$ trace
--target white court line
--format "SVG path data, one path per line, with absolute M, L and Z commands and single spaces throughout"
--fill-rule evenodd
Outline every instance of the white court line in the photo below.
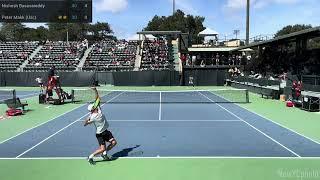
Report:
M 19 96 L 16 95 L 16 97 L 20 98 L 20 100 L 25 100 L 30 99 L 35 97 L 35 95 L 39 94 L 37 93 L 33 93 L 35 94 L 30 94 Z M 0 101 L 4 101 L 7 99 L 0 99 Z M 29 96 L 31 97 L 28 97 Z M 27 98 L 24 98 L 25 97 Z
M 279 145 L 284 148 L 288 151 L 295 155 L 295 156 L 300 157 L 301 157 L 300 155 L 290 149 L 279 142 L 268 135 L 255 127 L 235 114 L 224 107 L 217 103 L 216 103 L 219 107 L 223 109 L 230 114 L 247 124 L 247 125 L 251 127 L 265 136 Z M 205 97 L 212 102 L 215 103 L 215 101 L 214 101 L 205 95 L 200 92 L 199 92 L 201 95 Z
M 83 106 L 76 107 L 60 115 L 49 120 L 37 125 L 26 130 L 20 133 L 0 142 L 0 144 L 2 144 L 8 141 L 21 135 L 31 130 L 41 126 L 47 123 L 63 116 L 75 110 L 84 106 L 86 105 L 81 105 Z M 123 93 L 121 93 L 116 96 L 114 97 L 117 97 Z M 112 97 L 112 99 L 108 101 L 108 102 L 114 99 Z
M 73 122 L 69 124 L 63 128 L 51 135 L 38 143 L 22 153 L 15 157 L 18 158 L 22 156 L 38 146 L 54 136 L 59 133 L 65 129 L 66 129 L 77 122 L 77 120 L 81 119 L 88 115 L 89 113 L 86 114 L 80 118 Z
M 216 91 L 220 91 L 231 90 L 229 89 L 211 89 L 195 90 L 197 89 L 189 90 L 183 90 L 169 91 L 161 90 L 163 91 L 155 90 L 111 90 L 99 89 L 98 87 L 98 91 L 104 92 L 102 91 L 111 92 L 129 92 L 146 93 L 161 93 L 159 92 L 166 93 L 177 93 L 192 92 L 190 93 L 197 92 L 207 92 L 211 90 Z M 91 89 L 85 89 L 81 88 L 79 89 L 73 89 L 76 91 L 87 91 Z M 245 89 L 231 89 L 234 91 L 243 91 L 247 89 Z
M 49 120 L 39 124 L 24 131 L 18 134 L 0 142 L 0 144 L 2 144 L 12 139 L 25 133 L 33 129 L 43 125 L 47 123 L 63 116 L 75 110 L 84 106 L 83 104 L 82 106 L 71 109 L 71 110 L 64 113 L 60 115 Z
M 159 101 L 160 99 L 159 104 L 159 119 L 157 120 L 161 120 L 162 108 L 162 96 L 160 91 L 159 95 L 160 93 Z
M 244 109 L 258 116 L 262 117 L 262 118 L 267 120 L 277 125 L 290 131 L 309 140 L 319 145 L 320 145 L 320 142 L 319 142 L 304 135 L 300 133 L 299 133 L 296 131 L 283 125 L 268 118 L 267 118 L 264 116 L 252 111 L 245 107 L 243 107 L 237 104 L 234 105 L 238 105 L 237 106 Z
M 16 158 L 18 158 L 22 156 L 38 146 L 51 138 L 62 131 L 66 129 L 72 125 L 78 122 L 78 120 L 82 119 L 83 118 L 88 115 L 89 115 L 90 111 L 89 113 L 87 113 L 83 116 L 69 124 L 63 128 L 51 135 L 43 140 L 37 144 L 33 146 L 27 150 L 17 156 Z M 101 107 L 105 105 L 107 103 L 113 100 L 122 94 L 121 92 L 120 94 L 119 94 L 108 101 L 101 106 Z
M 37 93 L 33 93 L 31 94 L 19 95 L 15 95 L 19 98 L 20 98 L 23 97 L 21 98 L 28 96 L 30 96 L 35 97 L 33 96 L 39 94 Z M 30 98 L 32 97 L 27 97 Z
M 156 120 L 106 120 L 109 122 L 241 122 L 243 121 L 236 119 L 238 120 L 160 120 L 162 121 Z M 78 120 L 79 122 L 83 122 L 83 120 Z
M 253 111 L 245 107 L 241 106 L 238 104 L 234 103 L 234 105 L 238 106 L 238 107 L 246 110 L 258 116 L 263 118 L 264 119 L 269 121 L 275 124 L 292 132 L 309 140 L 319 145 L 320 145 L 320 142 L 317 141 L 302 134 L 296 131 L 281 124 L 268 118 Z M 217 94 L 214 94 L 217 96 L 223 99 L 226 99 L 221 96 Z
M 320 157 L 262 157 L 256 156 L 258 157 L 252 156 L 253 157 L 239 156 L 158 156 L 151 157 L 153 156 L 149 157 L 119 157 L 119 159 L 268 159 L 297 160 L 315 160 L 320 159 Z M 0 158 L 0 160 L 85 160 L 88 158 L 86 157 L 29 157 L 25 158 Z

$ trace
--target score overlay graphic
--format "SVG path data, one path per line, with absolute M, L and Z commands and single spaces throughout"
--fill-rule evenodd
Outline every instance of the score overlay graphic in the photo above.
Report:
M 0 22 L 5 22 L 9 23 L 12 22 L 37 22 L 74 23 L 88 23 L 92 22 L 92 0 L 0 0 Z

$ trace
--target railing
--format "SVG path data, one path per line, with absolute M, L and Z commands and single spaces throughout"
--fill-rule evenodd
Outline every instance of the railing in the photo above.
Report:
M 278 80 L 269 80 L 265 78 L 255 79 L 256 78 L 247 77 L 243 77 L 239 76 L 241 77 L 229 77 L 229 79 L 237 82 L 241 82 L 247 84 L 251 83 L 253 84 L 257 84 L 261 86 L 280 86 L 280 81 Z
M 304 75 L 303 74 L 302 79 L 303 84 L 315 85 L 317 85 L 315 86 L 320 85 L 320 76 L 312 75 Z
M 238 59 L 229 59 L 228 57 L 224 57 L 220 56 L 220 57 L 217 61 L 216 57 L 206 58 L 199 58 L 194 61 L 191 59 L 190 59 L 186 61 L 186 65 L 191 65 L 189 66 L 196 65 L 201 65 L 202 61 L 203 61 L 206 66 L 215 65 L 230 65 L 237 66 L 242 64 L 246 64 L 247 59 L 242 58 Z

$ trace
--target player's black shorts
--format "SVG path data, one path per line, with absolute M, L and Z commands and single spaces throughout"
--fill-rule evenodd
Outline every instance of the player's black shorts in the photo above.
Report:
M 105 142 L 110 142 L 113 138 L 114 140 L 114 138 L 111 132 L 107 130 L 106 130 L 100 134 L 96 134 L 96 137 L 98 141 L 99 145 L 105 145 Z

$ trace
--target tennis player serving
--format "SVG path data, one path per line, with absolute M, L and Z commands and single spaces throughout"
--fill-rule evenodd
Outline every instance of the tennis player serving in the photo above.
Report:
M 104 114 L 102 113 L 100 105 L 101 100 L 98 92 L 96 88 L 94 87 L 92 88 L 95 93 L 96 97 L 94 103 L 89 105 L 88 109 L 91 113 L 87 120 L 85 120 L 84 126 L 86 126 L 90 124 L 94 124 L 96 129 L 96 137 L 98 141 L 99 145 L 99 148 L 93 153 L 88 157 L 88 161 L 90 164 L 94 164 L 94 159 L 93 161 L 94 156 L 101 154 L 101 155 L 104 160 L 108 160 L 110 159 L 107 154 L 107 152 L 111 150 L 117 143 L 116 139 L 114 138 L 112 134 L 108 129 L 109 125 Z M 110 143 L 109 144 L 107 148 L 106 147 L 106 142 Z

